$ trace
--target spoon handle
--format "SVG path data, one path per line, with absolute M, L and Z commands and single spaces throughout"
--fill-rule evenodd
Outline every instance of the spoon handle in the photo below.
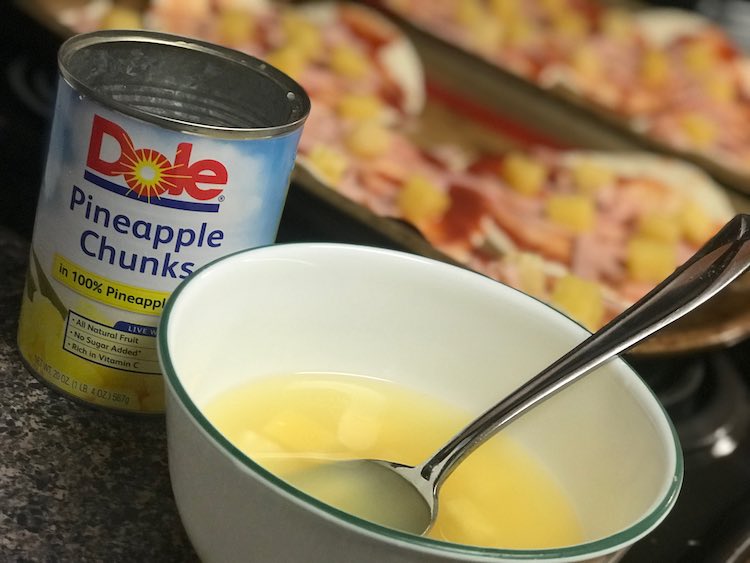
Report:
M 703 303 L 743 273 L 750 264 L 750 215 L 741 214 L 734 217 L 691 258 L 645 296 L 606 325 L 474 420 L 418 468 L 426 481 L 436 480 L 432 487 L 437 487 L 462 459 L 501 428 L 613 357 L 631 347 L 656 331 L 673 322 Z

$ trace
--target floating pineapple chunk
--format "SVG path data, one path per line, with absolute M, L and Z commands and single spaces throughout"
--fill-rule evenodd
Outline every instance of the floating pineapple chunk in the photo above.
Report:
M 660 51 L 652 49 L 645 52 L 641 64 L 640 72 L 643 80 L 648 86 L 657 87 L 663 85 L 666 81 L 669 75 L 669 61 L 666 55 Z
M 286 409 L 276 413 L 262 429 L 262 433 L 271 441 L 281 445 L 285 449 L 289 451 L 310 452 L 324 452 L 337 451 L 338 441 L 333 420 L 327 421 L 321 420 L 317 414 L 313 416 L 296 409 Z
M 320 144 L 315 145 L 307 156 L 308 162 L 323 178 L 327 182 L 333 186 L 338 185 L 349 165 L 348 157 L 337 149 Z
M 349 94 L 342 97 L 337 107 L 339 115 L 347 119 L 360 121 L 376 119 L 382 115 L 383 109 L 383 104 L 376 96 L 369 94 Z
M 714 234 L 715 228 L 715 224 L 709 216 L 698 204 L 693 201 L 689 201 L 681 208 L 677 219 L 681 228 L 681 232 L 686 240 L 695 245 L 701 245 Z
M 397 198 L 397 205 L 404 218 L 417 225 L 439 219 L 447 210 L 450 204 L 450 199 L 448 195 L 430 180 L 420 175 L 411 175 L 406 181 Z
M 244 10 L 234 8 L 230 8 L 221 11 L 218 20 L 218 28 L 217 30 L 221 43 L 230 46 L 238 46 L 250 41 L 255 37 L 255 22 L 251 14 Z
M 571 168 L 571 172 L 576 189 L 583 194 L 591 195 L 602 187 L 614 183 L 615 179 L 615 173 L 606 167 L 591 160 L 586 159 L 577 161 Z
M 560 278 L 555 285 L 551 298 L 552 304 L 591 330 L 595 330 L 602 324 L 604 317 L 604 304 L 601 287 L 596 283 L 571 274 L 568 274 Z
M 716 124 L 704 115 L 696 112 L 689 112 L 680 117 L 679 126 L 691 143 L 698 147 L 706 147 L 712 144 L 716 140 L 718 133 Z
M 501 176 L 514 190 L 525 195 L 533 195 L 540 192 L 547 177 L 547 169 L 542 163 L 521 153 L 509 153 L 503 161 L 501 169 Z
M 359 79 L 364 77 L 368 73 L 369 64 L 367 59 L 364 54 L 348 45 L 340 45 L 332 49 L 330 63 L 330 65 L 333 71 L 339 75 L 348 78 Z
M 593 200 L 586 196 L 578 194 L 562 194 L 550 196 L 547 202 L 546 207 L 547 215 L 553 222 L 565 226 L 578 233 L 586 232 L 593 228 L 595 220 L 595 208 Z
M 642 282 L 660 282 L 673 272 L 677 265 L 677 249 L 675 244 L 652 239 L 642 236 L 636 236 L 630 240 L 627 250 L 626 263 L 628 271 L 632 279 Z
M 353 406 L 345 410 L 339 421 L 337 432 L 337 436 L 340 443 L 344 445 L 347 450 L 356 451 L 364 451 L 372 448 L 376 442 L 380 434 L 382 427 L 382 417 L 378 411 L 362 409 L 362 405 L 355 402 Z
M 652 239 L 668 243 L 676 243 L 682 235 L 682 227 L 678 219 L 674 214 L 665 212 L 656 212 L 642 217 L 639 222 L 638 229 L 639 235 Z
M 265 455 L 284 452 L 284 448 L 277 442 L 263 435 L 248 429 L 244 429 L 234 441 L 236 446 L 242 451 L 256 458 L 261 458 Z
M 390 148 L 392 141 L 392 134 L 387 128 L 375 122 L 369 121 L 365 121 L 357 124 L 349 134 L 346 141 L 347 147 L 356 155 L 369 158 L 380 156 L 386 152 Z

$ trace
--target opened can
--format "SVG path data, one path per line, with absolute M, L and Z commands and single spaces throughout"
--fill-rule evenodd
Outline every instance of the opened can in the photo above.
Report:
M 164 411 L 163 384 L 156 351 L 156 327 L 166 299 L 179 282 L 204 263 L 235 251 L 274 242 L 303 125 L 311 107 L 308 96 L 296 82 L 264 62 L 236 51 L 190 39 L 144 31 L 106 31 L 75 36 L 62 45 L 58 58 L 60 76 L 46 166 L 38 201 L 27 278 L 19 322 L 18 343 L 24 362 L 37 377 L 64 393 L 95 405 L 131 412 L 155 413 Z

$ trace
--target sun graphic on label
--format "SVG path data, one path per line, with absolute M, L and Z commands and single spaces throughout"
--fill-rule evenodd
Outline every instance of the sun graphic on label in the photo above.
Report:
M 128 159 L 127 169 L 123 174 L 127 184 L 138 196 L 153 197 L 158 197 L 171 188 L 175 187 L 175 176 L 173 166 L 165 156 L 153 149 L 135 149 Z

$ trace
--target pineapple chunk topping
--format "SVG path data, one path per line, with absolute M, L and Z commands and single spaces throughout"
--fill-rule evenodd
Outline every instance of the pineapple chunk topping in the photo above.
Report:
M 681 209 L 678 215 L 677 220 L 680 226 L 682 235 L 685 239 L 694 245 L 698 246 L 704 243 L 714 234 L 716 227 L 713 221 L 699 205 L 692 201 L 688 201 Z
M 310 58 L 315 58 L 320 56 L 323 52 L 324 43 L 320 29 L 314 24 L 300 15 L 291 10 L 284 12 L 282 19 L 282 27 L 285 33 L 286 41 L 286 46 L 293 46 L 301 50 Z
M 661 241 L 642 236 L 635 236 L 629 242 L 627 250 L 626 263 L 630 277 L 636 281 L 656 283 L 661 281 L 673 272 L 677 265 L 677 249 L 675 244 Z
M 663 52 L 656 50 L 648 50 L 644 55 L 641 62 L 641 76 L 647 86 L 658 87 L 662 85 L 667 81 L 669 74 L 669 61 L 667 57 Z
M 333 148 L 319 144 L 314 146 L 307 156 L 307 159 L 311 165 L 323 178 L 328 183 L 332 186 L 338 185 L 342 178 L 349 164 L 348 160 L 345 154 Z
M 570 195 L 566 194 L 550 196 L 547 202 L 546 208 L 549 219 L 558 224 L 565 226 L 577 233 L 587 232 L 593 228 L 595 220 L 595 207 L 592 199 L 585 196 L 576 194 Z
M 533 195 L 540 192 L 547 177 L 547 169 L 542 163 L 521 153 L 509 153 L 503 161 L 501 169 L 501 177 L 516 191 L 525 195 Z
M 333 71 L 339 75 L 348 78 L 358 79 L 362 78 L 367 74 L 369 65 L 366 57 L 359 51 L 351 47 L 344 45 L 336 47 L 332 50 L 330 64 Z
M 239 46 L 253 40 L 256 34 L 255 23 L 250 13 L 243 10 L 230 8 L 221 11 L 218 20 L 218 27 L 217 32 L 222 43 L 231 46 Z
M 601 287 L 595 282 L 587 280 L 572 274 L 568 274 L 559 279 L 555 285 L 551 298 L 552 304 L 591 330 L 595 330 L 602 324 L 604 317 L 604 302 Z
M 446 212 L 450 204 L 450 197 L 430 180 L 420 175 L 411 175 L 406 181 L 398 195 L 397 204 L 404 218 L 417 225 L 437 220 Z
M 487 14 L 484 6 L 479 0 L 462 0 L 455 3 L 455 16 L 458 23 L 466 27 L 471 28 L 475 26 L 485 18 Z
M 356 155 L 368 158 L 380 156 L 388 151 L 391 145 L 392 139 L 391 132 L 385 127 L 373 121 L 367 121 L 356 124 L 346 139 L 347 148 Z
M 697 112 L 691 112 L 683 115 L 679 121 L 680 128 L 692 144 L 697 147 L 707 147 L 714 143 L 718 135 L 716 124 L 707 117 Z
M 682 234 L 682 229 L 677 217 L 673 214 L 664 212 L 656 212 L 644 216 L 640 219 L 638 227 L 638 234 L 653 240 L 669 243 L 676 243 L 680 238 Z
M 604 35 L 614 39 L 626 39 L 634 35 L 635 29 L 632 16 L 624 9 L 611 8 L 606 10 L 601 19 L 601 28 Z
M 571 62 L 576 71 L 585 77 L 594 78 L 600 75 L 602 69 L 601 60 L 595 49 L 581 44 L 573 53 Z
M 603 187 L 614 183 L 615 179 L 615 173 L 606 167 L 590 160 L 580 160 L 571 167 L 571 171 L 576 189 L 582 194 L 591 195 Z
M 271 52 L 265 57 L 267 62 L 293 78 L 298 79 L 301 75 L 307 62 L 307 58 L 303 50 L 292 46 L 286 46 Z
M 376 96 L 367 94 L 349 94 L 342 97 L 338 105 L 338 113 L 344 118 L 357 121 L 361 121 L 377 119 L 383 113 L 383 104 Z
M 702 74 L 710 70 L 716 62 L 716 56 L 712 45 L 701 41 L 693 41 L 685 47 L 683 54 L 683 58 L 686 65 L 691 71 L 697 74 Z
M 101 21 L 99 25 L 100 29 L 139 29 L 143 27 L 140 14 L 134 9 L 122 6 L 113 6 L 106 14 Z

